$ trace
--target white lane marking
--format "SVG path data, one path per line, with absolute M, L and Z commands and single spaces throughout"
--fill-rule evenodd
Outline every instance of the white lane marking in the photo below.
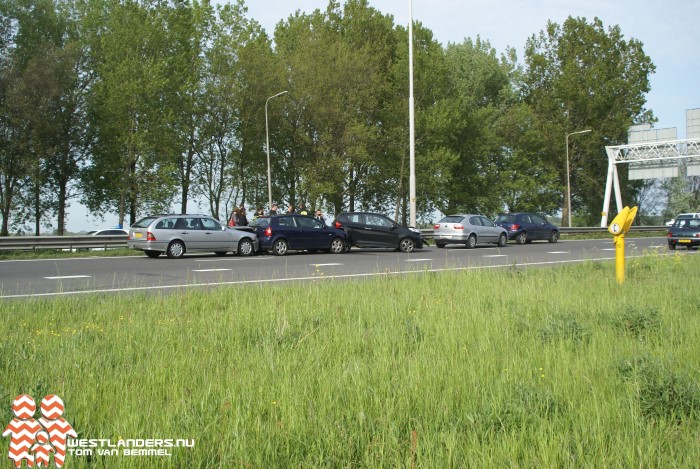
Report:
M 315 267 L 330 266 L 341 266 L 345 264 L 339 263 L 324 263 L 322 264 L 310 264 L 310 265 Z
M 482 257 L 487 258 L 492 258 L 503 257 L 507 257 L 507 255 L 505 254 L 497 254 L 495 255 L 485 255 Z
M 199 262 L 218 262 L 229 261 L 233 260 L 240 261 L 249 260 L 247 261 L 258 260 L 271 260 L 275 258 L 271 256 L 250 256 L 246 257 L 238 256 L 224 256 L 224 257 L 208 259 L 199 259 Z M 188 258 L 192 260 L 192 257 Z M 186 259 L 188 257 L 183 257 Z
M 423 258 L 425 259 L 406 259 L 405 262 L 422 262 L 433 261 L 433 259 Z
M 71 276 L 56 276 L 44 277 L 45 279 L 54 280 L 69 279 L 86 278 L 90 278 L 93 276 L 85 275 L 75 275 Z
M 364 278 L 422 274 L 428 272 L 450 272 L 476 270 L 495 269 L 549 265 L 575 264 L 596 261 L 613 261 L 616 257 L 601 257 L 597 258 L 567 260 L 497 265 L 428 269 L 413 271 L 381 272 L 376 272 L 353 274 L 329 275 L 321 277 L 315 276 L 253 280 L 247 280 L 168 285 L 158 286 L 109 288 L 90 290 L 22 294 L 0 295 L 0 298 L 25 298 L 44 297 L 106 293 L 118 293 L 130 291 L 146 291 L 161 290 L 184 289 L 202 287 L 261 284 L 277 284 L 283 282 L 314 281 L 356 278 Z M 644 257 L 644 254 L 626 256 L 630 258 Z M 672 253 L 660 254 L 666 256 L 675 255 Z
M 215 272 L 230 271 L 233 269 L 224 268 L 220 268 L 218 269 L 193 269 L 192 272 Z
M 548 252 L 548 254 L 568 254 L 571 252 L 565 251 L 554 251 L 552 252 Z
M 602 249 L 600 250 L 602 251 L 615 251 L 615 248 L 604 248 Z

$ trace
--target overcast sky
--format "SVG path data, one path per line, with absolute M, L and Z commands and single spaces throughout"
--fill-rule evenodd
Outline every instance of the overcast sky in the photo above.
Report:
M 686 138 L 686 109 L 700 108 L 700 0 L 672 0 L 662 1 L 640 0 L 486 0 L 412 0 L 413 19 L 431 30 L 438 41 L 445 45 L 449 42 L 461 42 L 466 38 L 480 37 L 488 40 L 499 53 L 505 51 L 507 46 L 516 47 L 521 62 L 523 48 L 527 39 L 545 28 L 548 19 L 561 25 L 568 16 L 602 19 L 605 26 L 619 25 L 626 39 L 634 38 L 643 42 L 645 51 L 657 68 L 655 74 L 651 76 L 651 89 L 647 105 L 659 119 L 656 128 L 677 127 L 678 139 Z M 272 37 L 276 24 L 298 10 L 309 13 L 317 9 L 325 11 L 329 0 L 246 0 L 249 18 L 256 19 Z M 66 227 L 70 231 L 88 230 L 115 226 L 116 216 L 106 215 L 104 221 L 87 216 L 84 209 L 73 202 Z M 409 0 L 370 0 L 370 5 L 385 14 L 393 15 L 396 25 L 408 25 Z M 194 206 L 190 206 L 191 213 L 199 210 Z

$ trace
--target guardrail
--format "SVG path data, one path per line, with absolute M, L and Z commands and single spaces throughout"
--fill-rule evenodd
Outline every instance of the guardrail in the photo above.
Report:
M 83 249 L 110 249 L 127 247 L 127 236 L 18 236 L 0 237 L 0 251 L 30 251 L 46 249 L 66 250 Z M 603 233 L 608 230 L 603 227 L 560 227 L 560 233 L 564 235 L 568 234 Z M 663 226 L 634 226 L 633 231 L 666 231 L 669 227 Z M 423 238 L 432 239 L 434 229 L 422 229 Z
M 560 234 L 565 235 L 574 234 L 597 233 L 603 233 L 607 232 L 607 228 L 603 227 L 560 227 Z M 633 231 L 651 232 L 656 231 L 668 231 L 668 226 L 633 226 Z M 432 239 L 434 229 L 421 229 L 421 233 L 425 239 Z

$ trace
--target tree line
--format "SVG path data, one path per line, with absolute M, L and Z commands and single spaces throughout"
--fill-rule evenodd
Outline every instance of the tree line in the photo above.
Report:
M 325 11 L 298 12 L 278 23 L 272 37 L 248 14 L 243 0 L 213 5 L 207 0 L 4 0 L 0 10 L 0 233 L 52 227 L 63 235 L 70 203 L 82 202 L 93 214 L 116 213 L 124 225 L 145 214 L 169 211 L 174 204 L 183 213 L 193 209 L 193 200 L 205 201 L 211 214 L 223 220 L 234 205 L 267 206 L 266 123 L 269 130 L 273 201 L 280 203 L 305 204 L 333 213 L 363 209 L 394 213 L 405 223 L 408 210 L 408 30 L 363 0 L 329 1 Z M 587 128 L 592 131 L 569 139 L 572 211 L 582 223 L 594 224 L 599 217 L 607 166 L 604 146 L 625 143 L 629 125 L 655 121 L 644 103 L 654 65 L 638 39 L 626 39 L 618 26 L 605 26 L 601 20 L 569 17 L 561 25 L 550 22 L 526 41 L 522 63 L 511 48 L 499 53 L 480 36 L 444 46 L 418 21 L 413 29 L 416 126 L 415 146 L 418 213 L 424 220 L 436 211 L 494 214 L 505 209 L 568 215 L 565 135 Z M 621 184 L 626 200 L 644 189 L 640 181 L 628 181 L 623 167 Z

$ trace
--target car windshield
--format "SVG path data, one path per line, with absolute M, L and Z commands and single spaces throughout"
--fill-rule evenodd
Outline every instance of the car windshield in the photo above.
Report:
M 515 223 L 516 219 L 515 215 L 509 215 L 503 214 L 505 215 L 499 215 L 496 220 L 495 223 Z
M 157 218 L 155 217 L 144 217 L 132 225 L 132 228 L 146 228 Z
M 462 222 L 463 218 L 464 217 L 458 216 L 446 216 L 437 223 L 458 223 Z

